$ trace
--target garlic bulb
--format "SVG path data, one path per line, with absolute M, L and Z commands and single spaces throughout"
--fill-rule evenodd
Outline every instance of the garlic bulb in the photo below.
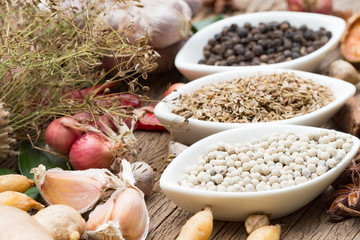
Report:
M 46 171 L 45 166 L 41 165 L 39 167 L 31 170 L 35 177 L 35 183 L 43 199 L 49 204 L 64 204 L 72 207 L 81 213 L 83 213 L 87 211 L 95 205 L 101 197 L 105 195 L 107 189 L 116 189 L 124 185 L 123 183 L 107 169 L 92 169 L 81 171 L 65 171 L 59 168 L 56 168 Z
M 197 13 L 201 10 L 202 6 L 202 0 L 184 0 L 189 6 L 192 12 L 192 16 L 196 15 L 196 13 Z
M 149 226 L 149 216 L 144 199 L 144 194 L 138 188 L 134 186 L 135 179 L 133 177 L 131 170 L 130 163 L 123 159 L 122 164 L 123 170 L 122 178 L 125 184 L 123 188 L 118 188 L 104 204 L 98 206 L 90 213 L 87 225 L 87 234 L 90 238 L 95 240 L 110 239 L 118 239 L 135 240 L 146 239 Z
M 130 1 L 125 4 L 104 4 L 105 21 L 113 28 L 117 30 L 126 29 L 132 22 L 136 30 L 137 38 L 145 34 L 150 36 L 150 45 L 156 48 L 165 48 L 188 37 L 191 30 L 191 10 L 188 4 L 182 0 L 149 0 L 145 1 L 143 0 L 138 4 L 144 7 L 138 7 Z
M 192 11 L 188 4 L 182 0 L 151 0 L 129 1 L 121 2 L 117 0 L 67 0 L 59 3 L 59 8 L 63 10 L 66 9 L 70 12 L 79 13 L 85 9 L 92 9 L 92 12 L 101 12 L 102 17 L 99 17 L 99 21 L 105 21 L 111 27 L 121 33 L 131 25 L 133 25 L 135 31 L 130 40 L 134 40 L 142 36 L 146 35 L 150 36 L 150 40 L 149 44 L 155 48 L 161 49 L 169 46 L 189 37 L 191 29 L 191 23 Z M 45 2 L 50 0 L 42 0 L 41 9 L 50 9 Z M 87 10 L 85 13 L 81 13 L 78 17 L 86 18 Z

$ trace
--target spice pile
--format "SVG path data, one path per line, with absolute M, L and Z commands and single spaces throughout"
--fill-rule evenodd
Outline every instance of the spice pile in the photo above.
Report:
M 196 119 L 208 121 L 234 123 L 266 122 L 287 119 L 306 114 L 314 111 L 328 104 L 333 100 L 333 96 L 331 92 L 328 88 L 315 83 L 310 80 L 299 77 L 294 74 L 283 73 L 279 74 L 252 76 L 231 81 L 226 81 L 207 85 L 191 94 L 184 94 L 180 95 L 177 106 L 172 109 L 172 112 L 181 116 L 186 117 L 191 116 Z
M 179 185 L 212 191 L 227 192 L 243 192 L 264 191 L 289 187 L 303 183 L 322 175 L 330 169 L 336 167 L 338 163 L 342 160 L 352 147 L 353 141 L 351 135 L 339 133 L 333 130 L 322 130 L 319 132 L 313 132 L 302 136 L 291 133 L 283 134 L 274 134 L 265 136 L 261 139 L 253 138 L 249 142 L 239 143 L 234 146 L 230 144 L 219 143 L 211 147 L 206 155 L 201 158 L 196 165 L 189 166 L 186 171 L 182 176 Z
M 283 22 L 277 22 L 261 23 L 257 26 L 253 26 L 247 22 L 240 28 L 237 24 L 233 24 L 229 27 L 224 27 L 221 32 L 208 40 L 208 44 L 203 49 L 204 58 L 199 61 L 200 64 L 214 65 L 219 66 L 244 66 L 249 65 L 272 64 L 292 60 L 308 54 L 320 48 L 328 42 L 333 34 L 322 27 L 315 31 L 309 28 L 305 24 L 299 27 L 291 26 L 289 22 L 285 21 Z

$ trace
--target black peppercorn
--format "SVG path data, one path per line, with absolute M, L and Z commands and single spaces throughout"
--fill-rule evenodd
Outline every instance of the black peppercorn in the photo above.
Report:
M 266 39 L 261 39 L 257 42 L 263 49 L 267 47 L 268 43 Z
M 224 56 L 227 58 L 228 57 L 234 55 L 234 50 L 232 49 L 227 49 Z
M 251 24 L 249 22 L 245 22 L 243 26 L 244 28 L 248 29 L 248 30 L 252 28 Z
M 243 45 L 239 44 L 237 44 L 234 46 L 234 50 L 235 54 L 239 55 L 243 55 L 245 52 L 245 47 L 244 49 Z
M 292 52 L 289 50 L 285 50 L 284 53 L 285 58 L 290 57 L 292 56 Z
M 289 22 L 285 21 L 281 22 L 272 22 L 266 23 L 260 22 L 256 27 L 247 22 L 240 26 L 234 23 L 229 26 L 224 27 L 221 32 L 216 34 L 208 40 L 207 44 L 203 49 L 203 54 L 204 58 L 199 61 L 200 64 L 205 64 L 223 66 L 240 66 L 266 64 L 271 64 L 294 59 L 304 56 L 320 48 L 328 42 L 331 37 L 331 32 L 323 28 L 314 31 L 305 25 L 299 27 L 291 26 Z
M 229 65 L 230 65 L 236 62 L 236 56 L 232 55 L 233 56 L 229 56 L 226 60 Z
M 283 44 L 284 49 L 290 50 L 292 47 L 292 41 L 286 38 L 285 37 Z
M 245 60 L 247 61 L 251 61 L 254 57 L 254 53 L 248 50 L 248 51 L 245 52 Z
M 299 52 L 292 52 L 292 56 L 291 54 L 292 59 L 295 59 L 300 57 L 300 56 Z
M 255 45 L 254 49 L 253 47 L 253 52 L 256 56 L 260 56 L 263 52 L 263 49 L 261 45 Z
M 238 25 L 236 24 L 231 24 L 230 29 L 230 31 L 236 31 L 238 27 Z
M 283 22 L 280 27 L 281 30 L 284 31 L 288 30 L 290 26 L 291 25 L 287 22 Z
M 218 41 L 214 38 L 210 38 L 208 42 L 209 45 L 215 45 L 217 42 Z
M 308 41 L 314 41 L 315 39 L 315 37 L 313 31 L 307 30 L 304 34 L 304 38 Z
M 286 31 L 284 35 L 285 37 L 286 38 L 290 40 L 293 40 L 294 38 L 293 32 L 291 30 L 287 30 L 289 31 Z
M 259 59 L 260 59 L 261 62 L 266 63 L 267 63 L 269 59 L 268 55 L 262 54 L 264 55 L 261 55 Z
M 247 36 L 249 32 L 246 28 L 245 28 L 239 27 L 241 28 L 238 28 L 237 32 L 239 37 L 242 38 L 247 37 Z

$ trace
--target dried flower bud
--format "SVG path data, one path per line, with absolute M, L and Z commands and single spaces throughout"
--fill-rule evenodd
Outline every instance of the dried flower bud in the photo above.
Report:
M 150 165 L 144 162 L 135 162 L 131 164 L 132 170 L 135 180 L 135 186 L 139 188 L 144 194 L 144 195 L 148 195 L 152 190 L 154 185 L 154 172 Z

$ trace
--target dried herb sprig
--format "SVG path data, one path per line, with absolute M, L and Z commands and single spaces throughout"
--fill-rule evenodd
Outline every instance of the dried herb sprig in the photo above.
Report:
M 13 0 L 5 0 L 0 3 L 0 60 L 0 102 L 4 103 L 4 108 L 10 113 L 8 125 L 13 128 L 16 139 L 38 136 L 40 132 L 55 115 L 66 115 L 84 109 L 92 111 L 103 111 L 108 109 L 100 108 L 96 97 L 98 89 L 93 91 L 81 100 L 75 100 L 71 98 L 71 94 L 85 87 L 94 86 L 105 80 L 110 85 L 123 82 L 129 84 L 131 90 L 135 91 L 137 87 L 137 79 L 141 76 L 146 79 L 148 73 L 156 68 L 156 52 L 147 43 L 147 37 L 142 37 L 131 42 L 127 39 L 132 33 L 132 27 L 116 31 L 108 26 L 102 19 L 100 12 L 94 8 L 96 1 L 89 4 L 80 11 L 76 8 L 72 9 L 61 10 L 55 1 L 49 1 L 45 8 L 39 8 L 40 0 L 27 1 Z M 117 74 L 111 78 L 102 68 L 102 59 L 106 56 L 116 56 L 118 60 Z M 123 110 L 120 114 L 126 114 Z M 117 113 L 120 111 L 111 111 Z M 106 98 L 105 94 L 102 98 Z

